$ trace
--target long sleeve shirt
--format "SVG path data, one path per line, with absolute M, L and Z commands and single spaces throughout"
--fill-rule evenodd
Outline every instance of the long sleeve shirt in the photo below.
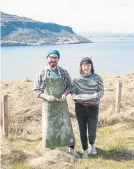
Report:
M 49 78 L 50 76 L 50 75 L 49 71 L 43 68 L 37 75 L 36 78 L 34 85 L 34 91 L 36 94 L 38 98 L 40 94 L 44 93 L 44 91 L 46 84 L 45 85 L 46 78 Z M 59 66 L 57 66 L 57 68 L 61 77 L 64 81 L 65 88 L 65 92 L 67 90 L 70 90 L 71 86 L 71 79 L 68 72 L 64 69 Z
M 86 94 L 93 95 L 91 94 L 97 93 L 97 98 L 92 99 L 87 102 L 92 103 L 94 103 L 99 104 L 100 98 L 103 97 L 104 93 L 103 81 L 101 77 L 98 75 L 94 73 L 93 72 L 92 76 L 88 77 L 83 77 L 85 76 L 80 75 L 80 77 L 73 80 L 71 87 L 71 92 L 73 95 L 77 95 L 81 96 L 81 95 Z

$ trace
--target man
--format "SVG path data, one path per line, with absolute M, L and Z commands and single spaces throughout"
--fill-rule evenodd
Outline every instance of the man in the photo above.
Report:
M 67 71 L 64 69 L 58 66 L 58 62 L 60 58 L 60 54 L 58 50 L 52 50 L 48 53 L 47 58 L 48 64 L 41 71 L 37 76 L 34 90 L 36 93 L 38 98 L 39 98 L 43 99 L 42 114 L 42 135 L 44 147 L 49 148 L 54 148 L 63 146 L 67 146 L 71 147 L 69 149 L 70 153 L 77 157 L 79 157 L 74 148 L 75 144 L 75 140 L 72 128 L 71 121 L 69 114 L 68 107 L 66 99 L 66 96 L 70 93 L 71 81 L 70 77 Z

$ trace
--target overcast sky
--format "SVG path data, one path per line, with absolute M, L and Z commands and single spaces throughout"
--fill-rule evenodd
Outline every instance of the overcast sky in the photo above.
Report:
M 51 22 L 72 27 L 75 32 L 95 31 L 118 32 L 134 32 L 134 0 L 1 0 L 1 11 L 11 14 L 13 14 L 30 18 L 40 21 L 45 22 Z

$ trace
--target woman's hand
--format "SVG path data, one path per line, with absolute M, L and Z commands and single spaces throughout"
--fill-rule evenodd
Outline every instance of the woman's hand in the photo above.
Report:
M 98 98 L 98 94 L 95 92 L 92 96 L 92 98 Z

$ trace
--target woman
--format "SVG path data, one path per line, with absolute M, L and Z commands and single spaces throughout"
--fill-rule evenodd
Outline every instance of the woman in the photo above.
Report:
M 98 119 L 99 103 L 100 99 L 104 94 L 103 82 L 100 76 L 94 73 L 94 69 L 92 60 L 90 58 L 86 57 L 85 57 L 81 60 L 80 65 L 80 77 L 76 79 L 73 80 L 71 91 L 73 100 L 75 101 L 75 107 L 76 115 L 79 127 L 80 137 L 83 150 L 83 154 L 82 158 L 87 158 L 88 156 L 88 139 L 91 148 L 91 152 L 89 152 L 93 155 L 96 155 L 97 153 L 95 146 L 96 132 Z M 87 128 L 88 130 L 88 138 L 87 135 Z

